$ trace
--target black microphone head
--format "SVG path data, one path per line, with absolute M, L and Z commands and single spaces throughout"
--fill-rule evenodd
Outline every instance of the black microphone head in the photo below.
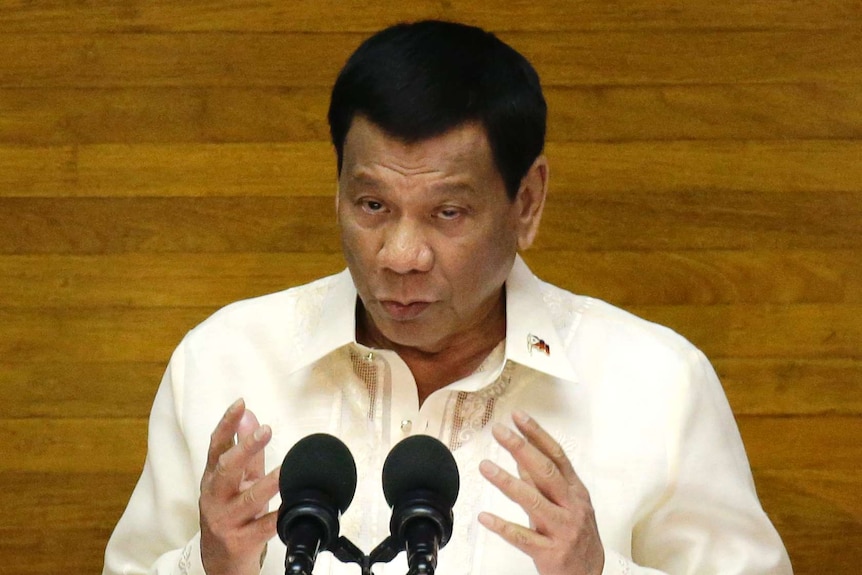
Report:
M 450 450 L 437 439 L 422 434 L 408 437 L 396 444 L 387 456 L 383 466 L 382 481 L 386 502 L 392 507 L 400 503 L 413 492 L 425 491 L 435 493 L 450 510 L 458 496 L 460 480 L 456 462 Z
M 357 471 L 353 457 L 346 445 L 336 437 L 322 432 L 305 437 L 296 443 L 287 453 L 282 463 L 279 481 L 279 489 L 283 500 L 289 501 L 305 491 L 312 490 L 326 494 L 342 515 L 353 500 L 357 483 Z

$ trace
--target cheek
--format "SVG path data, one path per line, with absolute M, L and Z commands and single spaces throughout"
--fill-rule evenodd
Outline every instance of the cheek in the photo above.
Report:
M 363 229 L 353 220 L 343 214 L 339 214 L 338 224 L 340 232 L 342 246 L 345 256 L 357 258 L 366 250 L 366 246 L 370 243 L 368 231 Z
M 368 295 L 372 284 L 377 281 L 377 257 L 378 249 L 376 245 L 376 238 L 374 234 L 354 224 L 348 222 L 340 224 L 342 252 L 355 284 L 361 295 Z
M 458 254 L 448 259 L 448 274 L 451 282 L 459 288 L 454 290 L 454 294 L 460 294 L 463 299 L 468 301 L 483 300 L 498 290 L 506 280 L 515 256 L 515 251 L 511 245 L 511 239 L 496 237 L 483 242 L 474 243 L 454 252 Z
M 340 219 L 339 223 L 342 252 L 347 264 L 356 283 L 362 283 L 361 280 L 365 273 L 365 269 L 363 253 L 363 249 L 361 241 L 361 236 L 353 226 L 344 223 L 344 219 Z

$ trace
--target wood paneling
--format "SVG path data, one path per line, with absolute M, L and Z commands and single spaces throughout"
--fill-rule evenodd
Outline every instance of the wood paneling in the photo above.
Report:
M 334 153 L 329 142 L 298 143 L 150 143 L 36 147 L 0 146 L 0 161 L 9 168 L 0 181 L 9 197 L 39 197 L 242 196 L 313 196 L 331 199 L 335 189 Z M 854 140 L 738 141 L 731 140 L 602 143 L 550 142 L 545 151 L 551 163 L 552 198 L 612 192 L 643 195 L 670 191 L 687 199 L 683 192 L 758 192 L 784 195 L 795 192 L 862 192 L 862 144 Z M 759 195 L 747 201 L 759 202 Z M 859 204 L 855 196 L 849 201 Z
M 139 252 L 335 252 L 339 247 L 332 197 L 301 197 L 286 195 L 282 197 L 172 198 L 0 198 L 0 225 L 8 234 L 0 238 L 0 254 L 85 254 Z M 857 233 L 862 216 L 862 192 L 834 192 L 826 200 L 822 194 L 790 191 L 758 194 L 728 190 L 706 190 L 698 192 L 596 192 L 550 197 L 536 247 L 540 250 L 569 250 L 574 246 L 584 250 L 712 250 L 803 249 L 858 250 L 862 245 L 862 234 Z
M 852 470 L 836 470 L 822 471 L 802 469 L 786 470 L 754 470 L 758 491 L 765 509 L 779 530 L 791 554 L 794 570 L 798 574 L 820 574 L 825 564 L 836 573 L 853 573 L 858 565 L 859 554 L 857 550 L 862 541 L 859 524 L 862 519 L 859 512 L 858 497 L 862 475 L 858 468 Z
M 738 415 L 773 415 L 778 416 L 815 415 L 840 415 L 858 418 L 862 411 L 862 360 L 854 359 L 795 358 L 791 359 L 769 358 L 718 358 L 713 363 L 725 389 L 734 413 Z M 853 440 L 851 436 L 843 438 Z
M 335 168 L 325 119 L 331 82 L 349 53 L 369 32 L 394 21 L 431 17 L 456 19 L 489 27 L 528 56 L 540 71 L 550 108 L 547 153 L 551 163 L 551 192 L 537 245 L 525 256 L 538 275 L 563 287 L 609 301 L 678 330 L 709 354 L 722 380 L 748 450 L 761 499 L 787 544 L 797 574 L 850 575 L 862 564 L 862 472 L 862 40 L 862 4 L 855 0 L 718 2 L 702 0 L 452 2 L 383 0 L 372 6 L 337 2 L 166 1 L 30 2 L 11 0 L 0 7 L 0 435 L 5 448 L 0 463 L 0 571 L 14 573 L 99 572 L 105 543 L 131 492 L 145 454 L 147 412 L 170 353 L 185 332 L 230 301 L 283 289 L 343 269 L 334 215 Z
M 266 87 L 329 87 L 343 62 L 364 37 L 363 33 L 288 34 L 162 33 L 141 32 L 124 34 L 12 33 L 3 35 L 6 58 L 0 72 L 0 87 L 90 88 L 175 86 Z M 774 31 L 770 30 L 671 30 L 627 32 L 501 32 L 500 37 L 516 46 L 533 61 L 547 86 L 654 84 L 777 83 L 823 82 L 862 83 L 862 56 L 857 49 L 862 37 L 860 29 Z
M 329 142 L 328 126 L 321 120 L 326 114 L 330 87 L 262 88 L 196 86 L 192 87 L 114 88 L 0 88 L 0 143 L 36 146 L 118 143 L 131 147 L 139 143 Z M 740 140 L 857 139 L 862 133 L 862 89 L 856 84 L 723 84 L 548 87 L 544 93 L 549 106 L 548 136 L 551 142 L 583 141 L 598 142 L 685 140 Z M 38 150 L 36 160 L 51 155 L 52 150 Z M 331 173 L 331 164 L 326 164 L 326 174 Z M 147 147 L 137 152 L 145 156 Z
M 142 466 L 146 450 L 146 420 L 110 418 L 92 419 L 0 419 L 0 431 L 7 440 L 8 453 L 0 462 L 0 474 L 27 472 L 99 474 L 112 473 L 135 474 Z M 857 471 L 859 459 L 862 455 L 862 444 L 843 440 L 850 433 L 862 434 L 862 422 L 859 417 L 826 415 L 822 416 L 738 416 L 740 430 L 755 469 L 778 470 L 802 469 L 824 471 L 831 469 Z M 104 454 L 94 458 L 93 453 Z
M 862 335 L 859 319 L 862 309 L 860 305 L 803 304 L 788 306 L 759 305 L 711 306 L 628 306 L 634 313 L 683 333 L 710 356 L 717 358 L 843 358 L 862 359 L 862 349 L 858 344 Z M 0 308 L 0 357 L 29 362 L 85 361 L 93 357 L 107 357 L 115 361 L 150 362 L 169 357 L 172 348 L 186 332 L 213 312 L 214 308 L 178 307 L 153 309 L 127 308 L 80 309 L 49 308 L 32 310 L 10 310 Z
M 799 2 L 795 0 L 762 0 L 717 4 L 708 0 L 633 0 L 622 4 L 593 1 L 573 3 L 567 0 L 545 0 L 541 2 L 518 0 L 502 3 L 492 0 L 473 0 L 469 2 L 443 3 L 436 0 L 416 0 L 406 5 L 398 0 L 378 0 L 372 9 L 348 7 L 338 0 L 316 0 L 312 7 L 304 3 L 279 3 L 275 5 L 235 0 L 204 1 L 190 0 L 181 5 L 165 0 L 151 0 L 130 6 L 121 0 L 101 1 L 97 6 L 71 5 L 55 0 L 36 3 L 14 1 L 15 9 L 0 12 L 0 26 L 11 31 L 50 32 L 185 31 L 335 32 L 347 30 L 371 32 L 390 22 L 428 18 L 454 19 L 500 31 L 546 31 L 563 30 L 764 28 L 781 29 L 819 29 L 852 28 L 862 21 L 858 3 L 853 1 L 827 0 L 820 2 Z
M 110 363 L 62 361 L 50 362 L 7 361 L 0 364 L 0 418 L 37 418 L 60 419 L 105 418 L 143 419 L 147 417 L 155 389 L 155 383 L 161 379 L 167 359 L 148 362 L 115 360 Z M 810 416 L 827 415 L 858 416 L 862 411 L 862 359 L 789 358 L 718 358 L 713 362 L 723 383 L 734 412 L 741 416 Z
M 527 251 L 524 257 L 543 279 L 623 306 L 657 304 L 733 304 L 756 303 L 790 304 L 797 303 L 862 303 L 862 253 L 858 250 L 763 250 L 754 248 L 742 250 L 627 251 Z
M 0 363 L 0 420 L 10 420 L 113 419 L 137 419 L 143 421 L 148 417 L 156 386 L 163 374 L 167 361 L 163 358 L 153 362 L 100 362 L 93 357 L 91 361 L 77 362 L 66 360 L 55 362 L 34 362 L 7 359 Z
M 50 2 L 14 2 L 16 9 L 0 12 L 0 24 L 9 31 L 104 32 L 153 30 L 168 31 L 258 31 L 263 32 L 356 31 L 371 32 L 390 22 L 428 18 L 454 19 L 501 31 L 513 30 L 540 31 L 567 30 L 760 28 L 819 29 L 852 28 L 862 20 L 858 4 L 852 1 L 830 0 L 803 3 L 793 0 L 757 0 L 717 5 L 711 1 L 635 0 L 621 4 L 592 1 L 573 4 L 567 0 L 546 0 L 542 2 L 475 0 L 459 3 L 441 3 L 435 0 L 417 0 L 407 5 L 397 0 L 379 0 L 372 10 L 347 8 L 337 0 L 317 0 L 312 10 L 304 3 L 259 4 L 233 0 L 210 2 L 198 0 L 184 2 L 182 6 L 166 0 L 142 2 L 132 7 L 120 0 L 100 2 L 96 8 L 83 5 L 71 7 L 63 1 Z
M 102 568 L 104 549 L 111 532 L 107 525 L 116 523 L 121 515 L 117 514 L 112 521 L 105 520 L 104 525 L 97 528 L 80 528 L 76 527 L 53 529 L 44 526 L 36 527 L 0 529 L 0 556 L 12 558 L 6 562 L 7 571 L 19 575 L 33 575 L 49 573 L 63 573 L 68 566 L 72 565 L 82 573 L 100 573 Z M 72 483 L 73 487 L 80 491 L 89 490 L 90 486 L 83 483 Z
M 621 305 L 806 304 L 862 304 L 862 254 L 855 250 L 776 250 L 721 251 L 693 250 L 676 252 L 642 251 L 530 251 L 525 254 L 527 261 L 543 279 Z M 82 255 L 44 254 L 0 256 L 0 292 L 5 295 L 4 308 L 78 307 L 174 307 L 192 304 L 212 308 L 239 299 L 270 292 L 342 270 L 345 263 L 339 252 L 281 252 L 130 253 Z
M 717 358 L 729 357 L 762 358 L 778 357 L 837 358 L 862 359 L 862 348 L 858 345 L 862 338 L 862 326 L 858 320 L 862 315 L 862 306 L 836 305 L 827 304 L 783 306 L 739 304 L 708 306 L 628 306 L 637 314 L 683 333 L 710 356 Z

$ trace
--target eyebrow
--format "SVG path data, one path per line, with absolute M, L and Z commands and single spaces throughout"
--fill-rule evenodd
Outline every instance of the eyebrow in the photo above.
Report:
M 471 196 L 479 194 L 477 189 L 466 181 L 461 180 L 452 182 L 444 181 L 431 184 L 429 187 L 430 192 L 440 195 L 450 194 L 467 195 Z M 377 186 L 386 187 L 385 181 L 364 170 L 361 170 L 348 176 L 350 180 L 362 186 Z

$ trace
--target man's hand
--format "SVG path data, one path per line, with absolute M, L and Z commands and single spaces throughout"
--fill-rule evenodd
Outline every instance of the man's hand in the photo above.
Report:
M 514 502 L 520 505 L 529 516 L 530 528 L 515 524 L 485 512 L 479 515 L 480 523 L 531 557 L 541 575 L 599 575 L 603 569 L 604 555 L 589 494 L 560 445 L 531 418 L 522 412 L 513 413 L 513 422 L 524 437 L 497 423 L 492 431 L 495 438 L 515 459 L 520 477 L 515 477 L 488 460 L 481 462 L 480 469 L 483 476 Z
M 246 409 L 243 400 L 238 400 L 227 411 L 211 435 L 206 468 L 201 483 L 201 494 L 199 502 L 201 530 L 201 552 L 204 568 L 208 575 L 250 575 L 259 573 L 267 541 L 275 534 L 277 512 L 267 513 L 268 502 L 278 491 L 279 467 L 265 475 L 264 448 L 273 436 L 269 426 L 261 426 L 253 413 Z

